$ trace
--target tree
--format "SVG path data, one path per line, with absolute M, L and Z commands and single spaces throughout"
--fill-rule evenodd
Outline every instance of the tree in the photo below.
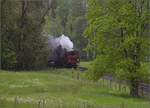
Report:
M 11 69 L 15 67 L 16 63 L 16 57 L 15 46 L 13 40 L 16 37 L 14 36 L 18 33 L 15 32 L 17 28 L 15 23 L 14 22 L 15 19 L 17 21 L 19 19 L 18 16 L 18 11 L 17 13 L 18 7 L 15 6 L 19 4 L 15 2 L 13 3 L 12 1 L 8 0 L 2 0 L 1 3 L 1 62 L 2 68 L 8 69 L 9 68 Z
M 88 0 L 59 0 L 59 3 L 58 0 L 55 0 L 53 8 L 53 12 L 51 12 L 51 16 L 46 20 L 50 20 L 50 24 L 51 24 L 49 32 L 49 34 L 55 36 L 59 36 L 63 34 L 69 36 L 74 43 L 75 49 L 78 49 L 80 52 L 81 58 L 87 59 L 86 58 L 86 52 L 82 50 L 85 48 L 85 47 L 87 43 L 87 39 L 85 38 L 83 33 L 87 25 L 87 20 L 85 16 L 87 9 L 87 5 L 86 1 Z M 84 39 L 84 43 L 83 41 Z
M 52 11 L 48 19 L 46 20 L 50 20 L 51 25 L 49 31 L 50 31 L 49 33 L 54 36 L 60 36 L 62 34 L 67 34 L 67 28 L 66 28 L 68 20 L 69 10 L 70 6 L 70 2 L 69 1 L 71 0 L 55 0 L 55 2 L 52 2 Z
M 148 9 L 149 5 L 148 6 L 149 2 L 148 0 L 137 0 L 139 1 L 133 0 L 110 0 L 103 2 L 105 1 L 97 0 L 89 0 L 88 20 L 89 24 L 85 32 L 85 33 L 90 41 L 88 47 L 89 51 L 90 50 L 94 48 L 96 52 L 97 56 L 90 71 L 88 76 L 89 76 L 93 79 L 97 80 L 101 77 L 105 75 L 111 74 L 121 80 L 125 80 L 129 83 L 130 89 L 130 94 L 133 96 L 138 96 L 138 90 L 139 84 L 140 82 L 144 82 L 148 78 L 148 74 L 149 74 L 144 65 L 146 61 L 146 57 L 150 54 L 149 51 L 149 39 L 150 39 L 149 35 L 147 31 L 149 23 L 149 12 L 148 14 L 149 8 Z
M 86 51 L 85 53 L 84 49 L 87 44 L 87 40 L 84 35 L 84 33 L 83 33 L 87 25 L 87 21 L 86 17 L 87 7 L 86 7 L 87 5 L 86 0 L 72 0 L 69 14 L 68 19 L 67 28 L 68 32 L 67 32 L 71 38 L 74 42 L 75 44 L 75 48 L 79 50 L 80 51 L 81 59 L 87 59 L 86 55 Z
M 86 22 L 85 16 L 80 16 L 78 17 L 73 21 L 71 27 L 72 25 L 71 29 L 72 27 L 72 31 L 70 31 L 71 33 L 71 37 L 73 41 L 75 44 L 75 48 L 77 48 L 80 52 L 81 58 L 87 59 L 86 58 L 86 54 L 84 50 L 84 49 L 87 44 L 87 40 L 84 35 L 83 33 L 87 25 L 87 20 Z
M 47 52 L 46 37 L 43 36 L 43 27 L 45 23 L 45 18 L 51 8 L 50 9 L 51 0 L 46 0 L 30 1 L 26 0 L 16 1 L 6 0 L 2 0 L 1 2 L 2 6 L 1 13 L 2 13 L 1 17 L 2 35 L 2 68 L 5 69 L 18 69 L 22 70 L 27 69 L 35 69 L 44 67 L 47 63 Z

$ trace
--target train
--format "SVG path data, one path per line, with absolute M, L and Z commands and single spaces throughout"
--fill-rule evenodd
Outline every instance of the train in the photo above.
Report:
M 66 68 L 77 68 L 80 61 L 79 52 L 79 51 L 73 49 L 68 51 L 68 50 L 64 48 L 60 45 L 52 52 L 52 54 L 48 62 L 49 67 L 58 68 L 63 68 L 61 67 Z

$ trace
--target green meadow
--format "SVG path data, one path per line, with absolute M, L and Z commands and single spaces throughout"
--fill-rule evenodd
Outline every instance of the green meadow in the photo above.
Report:
M 96 83 L 91 81 L 89 81 L 84 78 L 84 73 L 86 72 L 80 72 L 79 70 L 67 69 L 46 69 L 48 70 L 34 71 L 23 71 L 19 72 L 9 71 L 5 71 L 1 70 L 0 73 L 0 108 L 149 108 L 150 106 L 150 100 L 147 98 L 136 98 L 130 97 L 128 91 L 124 92 L 121 92 L 117 90 L 111 89 L 107 87 L 102 86 L 101 81 L 100 81 Z M 76 77 L 78 72 L 80 73 L 80 77 L 78 81 Z M 87 66 L 89 65 L 87 64 L 83 64 Z

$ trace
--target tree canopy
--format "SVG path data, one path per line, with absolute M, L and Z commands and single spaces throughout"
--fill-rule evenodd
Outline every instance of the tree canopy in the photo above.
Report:
M 6 0 L 1 0 L 1 38 L 2 42 L 1 46 L 2 56 L 1 54 L 2 69 L 35 69 L 40 68 L 46 65 L 47 58 L 47 54 L 46 41 L 45 42 L 46 37 L 43 36 L 43 27 L 45 23 L 45 17 L 48 13 L 50 9 L 51 0 L 39 0 L 35 2 L 36 1 L 22 0 L 18 1 Z
M 88 19 L 88 26 L 86 29 L 85 33 L 89 41 L 87 48 L 87 49 L 92 50 L 94 49 L 96 53 L 96 59 L 93 64 L 88 74 L 88 76 L 92 79 L 97 80 L 102 76 L 111 74 L 112 76 L 116 77 L 121 80 L 125 80 L 129 83 L 130 87 L 131 95 L 134 96 L 138 96 L 138 86 L 140 82 L 142 82 L 147 81 L 149 77 L 148 76 L 149 74 L 145 67 L 145 63 L 147 60 L 146 58 L 149 56 L 150 52 L 149 53 L 150 45 L 150 39 L 148 31 L 149 29 L 149 16 L 150 18 L 149 9 L 149 0 L 109 0 L 105 1 L 99 0 L 89 0 L 88 5 L 88 11 L 87 15 Z

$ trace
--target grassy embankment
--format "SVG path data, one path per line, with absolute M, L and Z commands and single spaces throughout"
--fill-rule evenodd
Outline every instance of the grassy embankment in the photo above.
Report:
M 102 87 L 101 82 L 97 83 L 93 83 L 88 81 L 82 80 L 77 80 L 76 78 L 76 74 L 74 74 L 74 78 L 72 78 L 71 69 L 57 69 L 53 70 L 49 69 L 51 70 L 34 71 L 14 72 L 1 70 L 0 73 L 0 108 L 102 108 L 100 107 L 107 108 L 149 108 L 150 104 L 150 100 L 146 99 L 133 98 L 129 96 L 128 97 L 128 92 L 125 93 L 110 89 L 106 87 Z M 81 65 L 88 67 L 90 65 L 87 63 L 82 63 Z M 77 73 L 77 71 L 73 69 L 74 73 Z

